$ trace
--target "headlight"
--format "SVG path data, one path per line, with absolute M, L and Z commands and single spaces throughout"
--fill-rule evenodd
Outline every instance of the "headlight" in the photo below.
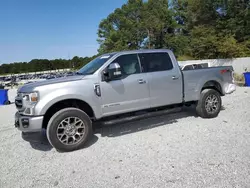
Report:
M 38 102 L 39 98 L 38 93 L 37 92 L 34 92 L 30 93 L 25 93 L 23 96 L 23 100 L 29 102 L 35 103 Z

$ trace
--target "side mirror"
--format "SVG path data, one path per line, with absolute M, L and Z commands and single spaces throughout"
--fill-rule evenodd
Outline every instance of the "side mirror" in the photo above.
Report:
M 109 81 L 111 80 L 120 78 L 122 75 L 120 65 L 117 63 L 113 63 L 111 64 L 110 64 L 106 71 L 103 72 L 104 77 L 106 78 L 105 80 Z

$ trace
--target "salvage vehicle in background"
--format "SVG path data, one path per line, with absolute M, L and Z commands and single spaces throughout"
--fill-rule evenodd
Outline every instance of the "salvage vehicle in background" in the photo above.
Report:
M 208 67 L 208 63 L 198 63 L 196 64 L 190 64 L 180 65 L 181 70 L 185 71 L 186 70 L 191 70 L 198 69 L 207 68 Z
M 72 151 L 83 147 L 92 134 L 92 123 L 96 121 L 117 120 L 136 119 L 136 112 L 142 112 L 149 114 L 174 106 L 188 105 L 192 104 L 196 105 L 196 113 L 203 118 L 215 118 L 219 113 L 222 105 L 221 96 L 232 93 L 236 89 L 233 80 L 233 66 L 213 67 L 183 71 L 181 70 L 172 51 L 163 49 L 158 50 L 146 50 L 126 51 L 107 54 L 98 57 L 79 70 L 75 76 L 60 78 L 27 84 L 19 89 L 15 101 L 16 106 L 18 111 L 15 116 L 15 126 L 20 130 L 24 132 L 34 132 L 46 129 L 48 139 L 52 146 L 61 151 Z

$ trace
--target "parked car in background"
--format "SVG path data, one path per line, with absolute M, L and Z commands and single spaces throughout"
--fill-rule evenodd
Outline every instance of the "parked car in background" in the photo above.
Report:
M 112 120 L 116 121 L 136 119 L 142 117 L 146 114 L 153 114 L 172 107 L 195 104 L 197 114 L 203 118 L 215 118 L 220 112 L 222 103 L 221 96 L 232 93 L 235 89 L 232 76 L 233 72 L 233 66 L 217 67 L 213 67 L 202 69 L 195 69 L 187 71 L 181 70 L 172 51 L 160 49 L 162 50 L 144 50 L 119 52 L 101 55 L 86 65 L 78 71 L 76 75 L 72 76 L 33 83 L 25 85 L 19 89 L 16 97 L 15 102 L 18 111 L 15 116 L 15 126 L 23 132 L 34 132 L 46 129 L 48 139 L 52 146 L 61 151 L 72 151 L 81 148 L 88 140 L 92 133 L 92 123 L 98 121 L 104 122 L 108 120 Z M 141 111 L 141 115 L 136 114 Z
M 18 86 L 18 83 L 14 81 L 12 81 L 7 83 L 6 82 L 5 87 L 9 87 Z
M 200 64 L 190 64 L 180 65 L 181 70 L 189 70 L 200 69 L 209 67 L 208 64 L 209 63 L 202 63 Z

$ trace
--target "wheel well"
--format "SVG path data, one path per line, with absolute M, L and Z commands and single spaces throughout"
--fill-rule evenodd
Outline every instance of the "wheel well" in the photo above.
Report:
M 202 91 L 205 89 L 213 89 L 219 92 L 221 96 L 222 95 L 223 97 L 223 94 L 221 86 L 217 81 L 210 81 L 206 82 L 202 88 L 201 92 Z
M 67 99 L 69 100 L 64 100 L 56 103 L 50 107 L 47 111 L 44 116 L 43 125 L 42 127 L 46 129 L 49 121 L 52 116 L 58 111 L 65 108 L 72 107 L 80 109 L 83 111 L 92 119 L 94 118 L 94 114 L 93 110 L 89 104 L 81 100 L 75 99 Z

